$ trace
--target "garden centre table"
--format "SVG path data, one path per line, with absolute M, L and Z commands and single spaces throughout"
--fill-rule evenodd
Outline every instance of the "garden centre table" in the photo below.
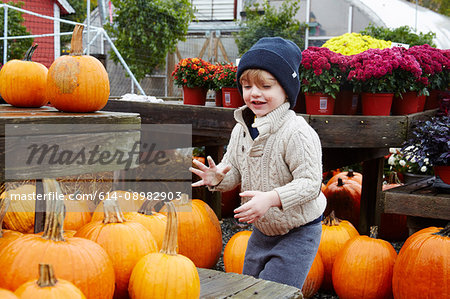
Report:
M 317 132 L 320 137 L 323 149 L 323 167 L 324 171 L 346 166 L 362 162 L 363 182 L 361 200 L 361 215 L 358 230 L 362 233 L 368 233 L 371 225 L 379 224 L 379 215 L 380 211 L 377 204 L 380 196 L 384 163 L 384 156 L 387 155 L 389 147 L 401 147 L 410 132 L 411 124 L 416 120 L 428 118 L 436 114 L 436 109 L 414 114 L 397 116 L 329 115 L 314 115 L 300 114 Z M 211 156 L 215 161 L 219 161 L 223 155 L 224 147 L 227 143 L 232 129 L 235 124 L 233 116 L 234 108 L 216 107 L 214 102 L 207 102 L 205 106 L 184 105 L 181 100 L 167 100 L 163 103 L 154 103 L 139 101 L 126 101 L 118 99 L 110 99 L 103 110 L 108 111 L 140 113 L 142 124 L 187 124 L 192 125 L 192 146 L 205 146 L 206 154 Z M 217 192 L 209 195 L 208 201 L 220 218 L 220 196 Z
M 0 140 L 0 179 L 2 183 L 8 180 L 40 180 L 44 178 L 55 178 L 90 173 L 120 170 L 124 168 L 123 164 L 115 163 L 103 164 L 99 163 L 83 164 L 73 163 L 69 165 L 57 163 L 51 167 L 36 164 L 27 166 L 20 161 L 25 159 L 21 155 L 24 151 L 23 147 L 33 142 L 52 141 L 56 140 L 65 142 L 71 147 L 76 148 L 81 145 L 85 147 L 87 152 L 91 146 L 102 145 L 102 151 L 114 152 L 118 150 L 129 152 L 134 143 L 140 141 L 140 130 L 141 126 L 139 114 L 101 111 L 93 113 L 69 113 L 59 112 L 55 108 L 47 106 L 39 108 L 17 108 L 7 104 L 0 104 Z M 36 212 L 35 231 L 39 232 L 43 227 L 44 212 Z M 36 211 L 45 211 L 45 201 L 36 200 Z M 42 194 L 42 184 L 36 184 L 37 192 Z M 16 158 L 18 162 L 5 161 L 5 157 Z M 61 129 L 68 126 L 69 130 Z M 7 174 L 12 173 L 13 178 Z
M 407 225 L 409 229 L 409 235 L 418 230 L 428 226 L 433 226 L 444 227 L 450 220 L 450 186 L 443 188 L 436 187 L 435 184 L 436 177 L 430 177 L 384 191 L 381 195 L 380 206 L 382 212 L 396 214 L 407 215 Z M 443 184 L 436 186 L 443 186 Z

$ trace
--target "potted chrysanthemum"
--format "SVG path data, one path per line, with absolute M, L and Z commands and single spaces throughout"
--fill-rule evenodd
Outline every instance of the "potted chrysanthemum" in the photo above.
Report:
M 428 86 L 428 78 L 424 74 L 420 63 L 415 56 L 408 49 L 401 47 L 396 47 L 390 50 L 397 56 L 398 66 L 397 68 L 393 70 L 396 86 L 395 94 L 393 99 L 392 110 L 392 114 L 397 115 L 404 115 L 418 112 L 419 100 L 423 101 L 428 93 L 427 84 Z
M 328 115 L 333 114 L 335 104 L 335 100 L 342 84 L 346 68 L 347 57 L 343 55 L 332 51 L 327 48 L 319 47 L 310 47 L 302 52 L 302 60 L 299 72 L 301 83 L 301 92 L 305 92 L 306 108 L 306 114 L 323 114 Z
M 212 76 L 212 85 L 216 91 L 221 90 L 222 107 L 235 108 L 242 106 L 244 103 L 242 98 L 237 88 L 236 76 L 237 72 L 237 67 L 232 63 L 219 63 L 215 65 L 215 70 Z
M 397 90 L 397 84 L 395 75 L 395 71 L 400 67 L 399 54 L 389 48 L 384 49 L 370 49 L 358 54 L 351 56 L 348 61 L 348 66 L 349 70 L 347 80 L 353 84 L 355 92 L 361 92 L 362 110 L 363 115 L 389 115 L 391 108 L 394 94 Z
M 447 89 L 450 82 L 450 50 L 437 49 L 425 44 L 426 45 L 415 46 L 408 49 L 408 53 L 414 56 L 419 63 L 422 69 L 424 78 L 422 82 L 426 85 L 428 92 L 424 93 L 427 97 L 422 106 L 417 110 L 419 111 L 437 108 L 439 105 L 437 98 L 438 93 Z
M 210 76 L 213 72 L 215 67 L 210 63 L 200 58 L 196 57 L 197 58 L 186 58 L 179 61 L 172 73 L 175 84 L 183 88 L 183 100 L 184 104 L 199 105 L 205 105 L 207 92 L 210 86 Z

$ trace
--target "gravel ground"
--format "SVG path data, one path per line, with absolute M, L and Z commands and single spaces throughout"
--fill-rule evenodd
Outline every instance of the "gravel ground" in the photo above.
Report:
M 236 233 L 243 230 L 250 230 L 252 229 L 251 225 L 242 224 L 237 221 L 233 218 L 224 218 L 220 221 L 221 225 L 223 244 L 222 253 L 217 264 L 213 269 L 220 271 L 224 271 L 223 256 L 223 251 L 227 243 L 232 236 Z M 317 299 L 319 298 L 322 299 L 338 299 L 339 297 L 335 294 L 325 293 L 320 291 L 311 298 Z M 394 248 L 398 253 L 400 249 L 404 242 L 391 242 Z

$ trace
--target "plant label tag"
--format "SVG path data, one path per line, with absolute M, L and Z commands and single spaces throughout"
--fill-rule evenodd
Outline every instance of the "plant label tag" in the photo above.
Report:
M 319 104 L 320 110 L 327 110 L 327 108 L 328 98 L 326 97 L 320 97 L 320 101 Z
M 231 104 L 231 96 L 229 92 L 224 92 L 224 96 L 225 102 L 228 106 L 229 105 Z
M 352 108 L 355 108 L 357 106 L 358 102 L 358 95 L 355 95 L 355 93 L 352 97 Z

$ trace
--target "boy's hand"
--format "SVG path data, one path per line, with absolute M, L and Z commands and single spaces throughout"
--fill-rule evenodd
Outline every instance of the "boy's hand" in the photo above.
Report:
M 264 192 L 258 191 L 245 191 L 239 194 L 242 197 L 250 197 L 251 199 L 243 205 L 233 211 L 236 213 L 234 217 L 238 219 L 240 223 L 241 222 L 253 223 L 265 214 L 270 207 L 281 207 L 281 202 L 278 193 L 275 191 Z
M 215 186 L 219 184 L 222 180 L 226 174 L 231 168 L 229 165 L 221 168 L 216 166 L 216 165 L 212 158 L 209 155 L 207 158 L 209 167 L 197 160 L 193 158 L 193 162 L 199 169 L 191 167 L 189 169 L 191 172 L 199 176 L 202 179 L 192 184 L 192 187 L 196 187 L 205 185 L 210 186 Z

